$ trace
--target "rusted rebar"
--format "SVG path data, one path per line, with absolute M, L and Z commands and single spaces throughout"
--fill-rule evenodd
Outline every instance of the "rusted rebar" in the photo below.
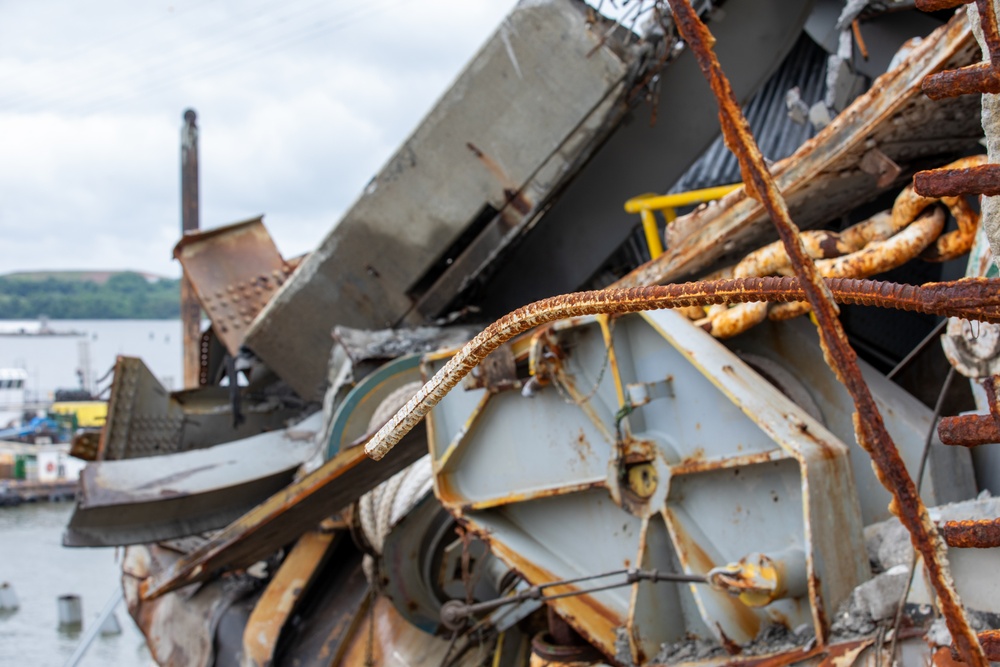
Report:
M 1000 661 L 1000 630 L 988 630 L 978 634 L 978 639 L 988 660 L 992 662 L 996 662 Z M 952 657 L 958 657 L 954 645 L 951 648 Z M 934 663 L 937 664 L 945 664 L 943 663 Z
M 938 426 L 939 437 L 944 444 L 949 445 L 971 447 L 994 443 L 1000 443 L 1000 376 L 994 375 L 983 380 L 982 384 L 986 395 L 987 403 L 989 407 L 989 414 L 981 415 L 977 414 L 956 416 L 943 418 Z
M 980 194 L 990 196 L 1000 195 L 1000 165 L 994 164 L 984 164 L 979 166 L 957 169 L 939 169 L 917 172 L 914 177 L 914 188 L 921 195 L 929 197 L 950 197 L 973 194 Z
M 464 377 L 487 355 L 512 338 L 530 329 L 556 320 L 595 314 L 620 314 L 650 310 L 762 301 L 785 302 L 802 300 L 806 295 L 797 277 L 752 277 L 748 278 L 584 292 L 549 298 L 522 307 L 497 320 L 469 342 L 421 388 L 419 392 L 384 425 L 366 445 L 365 452 L 376 460 L 381 459 L 407 433 Z M 840 303 L 892 308 L 945 316 L 970 317 L 981 311 L 986 321 L 1000 321 L 1000 279 L 979 278 L 915 286 L 878 281 L 851 279 L 828 279 L 825 285 Z
M 994 519 L 949 521 L 941 525 L 941 533 L 948 547 L 963 548 L 991 548 L 1000 547 L 1000 518 Z
M 948 70 L 925 77 L 922 83 L 922 90 L 930 99 L 935 100 L 969 94 L 1000 93 L 1000 31 L 992 0 L 974 0 L 978 10 L 983 37 L 987 52 L 987 61 L 955 70 Z M 934 11 L 956 7 L 962 4 L 970 4 L 972 0 L 917 0 L 916 7 L 924 11 Z
M 715 40 L 687 0 L 668 0 L 680 34 L 690 48 L 718 100 L 720 124 L 727 145 L 737 157 L 747 193 L 761 202 L 775 225 L 818 322 L 821 343 L 828 363 L 852 397 L 856 410 L 854 420 L 858 444 L 871 455 L 878 478 L 893 497 L 890 507 L 910 533 L 915 548 L 922 556 L 941 609 L 961 658 L 974 667 L 986 667 L 987 661 L 966 617 L 946 563 L 944 546 L 885 426 L 881 415 L 858 367 L 856 356 L 838 319 L 836 306 L 814 263 L 809 259 L 783 199 L 752 136 L 750 130 L 712 48 Z
M 1000 661 L 1000 630 L 989 630 L 978 634 L 978 637 L 981 644 L 987 657 L 991 661 Z
M 945 417 L 941 419 L 938 425 L 938 436 L 942 443 L 946 445 L 972 447 L 1000 442 L 1000 428 L 991 415 L 976 415 L 969 415 Z
M 952 9 L 968 3 L 970 0 L 916 0 L 915 5 L 917 9 L 926 12 L 932 12 Z

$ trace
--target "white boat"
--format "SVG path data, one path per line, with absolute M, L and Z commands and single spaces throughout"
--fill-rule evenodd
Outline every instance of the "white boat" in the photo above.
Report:
M 0 368 L 0 429 L 19 424 L 25 408 L 27 370 L 19 368 Z

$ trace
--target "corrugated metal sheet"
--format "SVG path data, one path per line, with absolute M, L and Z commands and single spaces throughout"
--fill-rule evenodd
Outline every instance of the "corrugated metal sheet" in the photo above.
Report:
M 827 53 L 804 33 L 791 52 L 767 83 L 743 109 L 764 157 L 774 162 L 787 157 L 816 132 L 811 126 L 795 123 L 787 115 L 784 96 L 792 88 L 799 87 L 802 100 L 810 106 L 823 98 Z M 736 157 L 725 147 L 721 135 L 669 191 L 680 192 L 723 184 L 739 182 L 741 178 Z

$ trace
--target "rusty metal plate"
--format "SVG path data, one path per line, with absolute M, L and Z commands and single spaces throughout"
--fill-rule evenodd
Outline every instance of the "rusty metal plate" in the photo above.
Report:
M 200 303 L 211 321 L 217 335 L 231 354 L 237 355 L 247 328 L 292 272 L 292 266 L 283 260 L 262 221 L 259 217 L 206 231 L 190 232 L 184 235 L 174 248 L 174 257 L 180 261 Z
M 317 434 L 322 424 L 322 413 L 316 413 L 296 426 L 213 447 L 157 457 L 155 461 L 135 459 L 91 463 L 83 470 L 76 509 L 70 521 L 63 539 L 65 546 L 114 546 L 172 539 L 220 528 L 287 484 L 298 467 L 317 451 Z
M 97 460 L 115 460 L 155 456 L 189 451 L 248 437 L 264 431 L 280 429 L 296 413 L 277 402 L 254 404 L 244 401 L 242 408 L 243 422 L 234 428 L 228 388 L 211 387 L 168 393 L 140 358 L 119 356 L 116 362 L 106 421 L 98 447 Z

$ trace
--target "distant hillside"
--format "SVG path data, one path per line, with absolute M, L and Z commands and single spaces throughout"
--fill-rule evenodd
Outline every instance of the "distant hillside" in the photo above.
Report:
M 44 315 L 52 319 L 173 319 L 179 317 L 179 280 L 166 278 L 137 272 L 93 271 L 40 271 L 11 273 L 0 277 L 0 319 L 34 319 Z
M 164 277 L 139 271 L 81 270 L 49 270 L 47 271 L 31 271 L 11 272 L 0 277 L 18 280 L 25 280 L 40 281 L 52 278 L 71 281 L 88 281 L 103 284 L 115 275 L 128 274 L 136 274 L 151 282 L 168 279 Z

